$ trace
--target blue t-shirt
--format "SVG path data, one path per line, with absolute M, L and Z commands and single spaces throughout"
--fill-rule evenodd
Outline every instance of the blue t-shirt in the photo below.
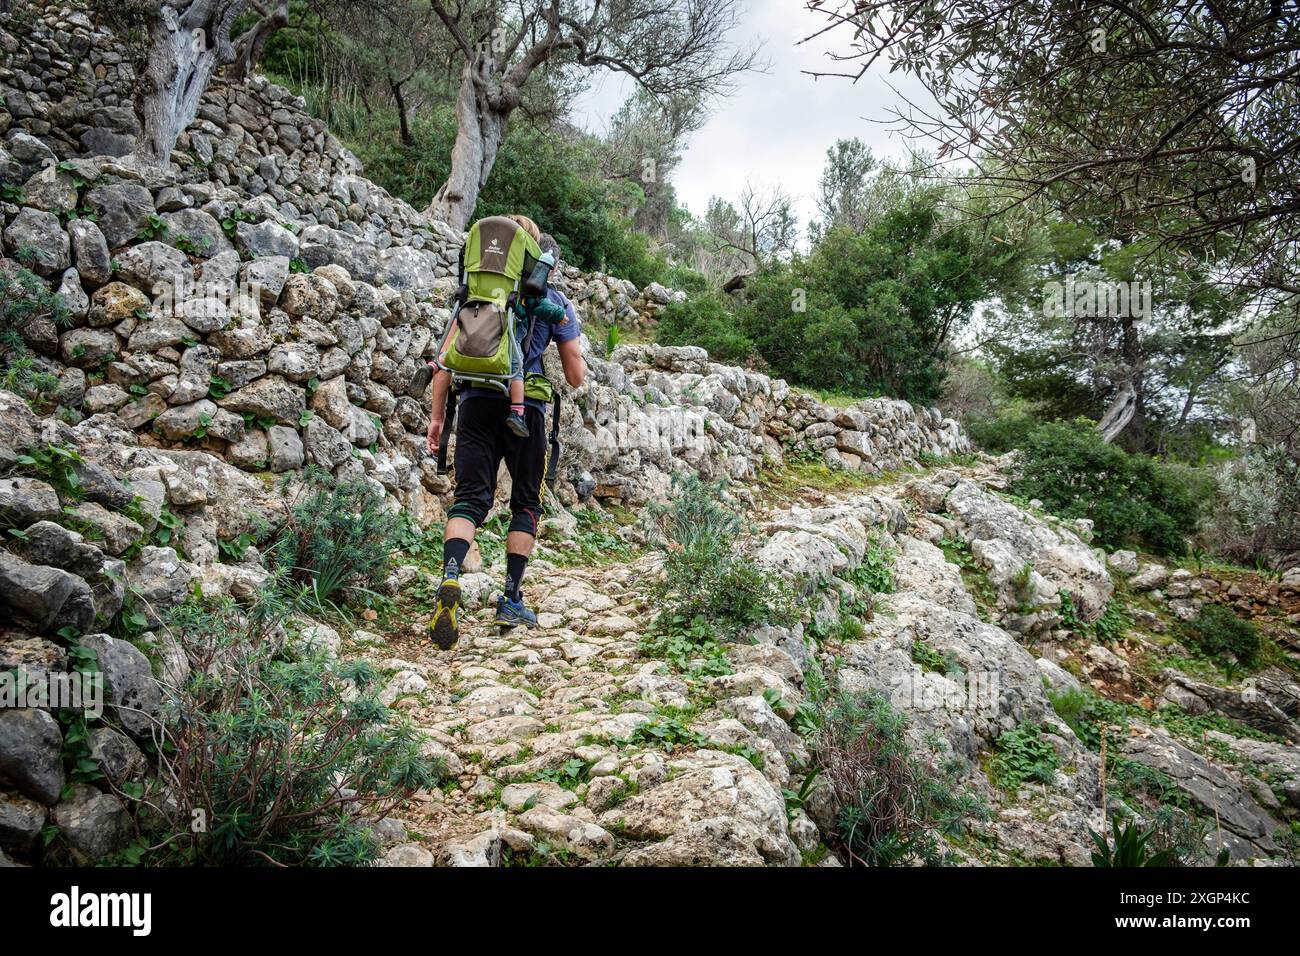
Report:
M 580 334 L 580 323 L 573 303 L 560 291 L 548 287 L 547 295 L 549 300 L 564 307 L 565 317 L 563 321 L 554 325 L 539 322 L 535 324 L 531 342 L 524 358 L 524 375 L 543 374 L 543 354 L 551 341 L 562 343 L 578 338 Z M 487 397 L 506 400 L 506 396 L 498 390 L 491 388 L 473 387 L 461 393 L 461 402 L 468 398 Z M 546 403 L 527 397 L 524 403 L 545 412 Z

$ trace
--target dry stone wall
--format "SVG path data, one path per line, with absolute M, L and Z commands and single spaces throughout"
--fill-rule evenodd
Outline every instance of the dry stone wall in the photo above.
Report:
M 165 171 L 139 165 L 129 154 L 137 133 L 128 95 L 134 76 L 127 57 L 107 30 L 67 4 L 31 4 L 0 35 L 3 50 L 0 173 L 9 200 L 1 204 L 7 275 L 26 265 L 60 293 L 72 316 L 69 326 L 38 320 L 22 332 L 47 369 L 58 376 L 65 417 L 111 416 L 147 447 L 202 449 L 246 471 L 280 473 L 311 464 L 343 475 L 369 475 L 422 520 L 435 520 L 448 487 L 423 449 L 428 402 L 404 393 L 417 367 L 437 348 L 462 237 L 362 177 L 359 162 L 287 91 L 258 77 L 243 85 L 214 84 Z M 622 347 L 606 362 L 587 348 L 594 383 L 565 404 L 561 499 L 569 502 L 592 495 L 638 501 L 664 493 L 672 472 L 682 468 L 741 478 L 801 445 L 839 466 L 871 472 L 966 449 L 958 427 L 933 411 L 883 399 L 835 410 L 762 375 L 711 363 L 700 348 Z M 644 321 L 680 294 L 652 285 L 643 292 L 624 280 L 565 267 L 560 279 L 587 317 L 626 324 Z

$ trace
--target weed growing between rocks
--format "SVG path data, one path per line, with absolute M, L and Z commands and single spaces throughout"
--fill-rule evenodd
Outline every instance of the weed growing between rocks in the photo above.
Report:
M 43 280 L 28 269 L 8 263 L 0 272 L 0 387 L 21 395 L 39 409 L 54 405 L 59 382 L 57 376 L 46 371 L 36 362 L 27 341 L 53 338 L 57 344 L 59 329 L 70 324 L 71 317 L 60 296 L 52 292 Z
M 638 652 L 644 656 L 665 660 L 674 671 L 699 679 L 731 673 L 731 668 L 725 656 L 725 646 L 717 640 L 715 628 L 701 618 L 690 622 L 680 616 L 661 614 L 638 645 Z
M 1193 620 L 1182 624 L 1181 631 L 1186 640 L 1209 656 L 1222 659 L 1229 656 L 1239 664 L 1247 668 L 1254 667 L 1258 662 L 1261 649 L 1261 642 L 1258 627 L 1252 622 L 1239 617 L 1229 609 L 1217 604 L 1207 604 Z
M 1123 867 L 1156 867 L 1227 866 L 1231 853 L 1226 847 L 1213 855 L 1206 848 L 1207 824 L 1175 807 L 1161 807 L 1153 812 L 1149 825 L 1132 818 L 1111 817 L 1111 836 L 1097 831 L 1089 831 L 1096 848 L 1091 855 L 1093 866 L 1102 868 Z
M 1052 782 L 1058 765 L 1058 757 L 1055 749 L 1049 741 L 1044 739 L 1038 726 L 1025 724 L 1003 732 L 997 740 L 997 749 L 990 761 L 989 776 L 994 785 L 1009 792 L 1015 792 L 1018 788 L 1027 784 L 1048 784 Z
M 405 528 L 402 518 L 375 486 L 364 480 L 338 480 L 320 471 L 308 471 L 304 493 L 293 505 L 283 526 L 276 532 L 274 546 L 270 549 L 269 562 L 298 587 L 304 604 L 315 610 L 337 610 L 337 604 L 348 597 L 374 593 L 389 569 L 392 551 L 400 544 Z
M 1091 836 L 1097 848 L 1091 855 L 1093 866 L 1106 868 L 1119 867 L 1165 867 L 1173 864 L 1172 853 L 1167 849 L 1157 849 L 1150 845 L 1155 830 L 1144 830 L 1133 820 L 1127 820 L 1121 828 L 1120 819 L 1112 818 L 1112 839 L 1096 831 L 1091 831 Z
M 363 662 L 332 665 L 323 655 L 294 656 L 280 648 L 285 619 L 295 608 L 274 592 L 265 592 L 245 610 L 230 601 L 185 603 L 173 612 L 168 625 L 192 661 L 191 675 L 173 699 L 159 750 L 160 790 L 144 798 L 146 862 L 221 865 L 353 865 L 371 861 L 379 850 L 370 828 L 418 789 L 437 787 L 444 768 L 420 754 L 421 741 L 411 725 L 378 702 L 375 669 Z
M 1166 707 L 1149 712 L 1139 707 L 1109 700 L 1088 689 L 1073 689 L 1058 693 L 1047 692 L 1054 709 L 1089 749 L 1100 754 L 1105 737 L 1106 772 L 1109 794 L 1120 802 L 1109 811 L 1122 818 L 1142 817 L 1146 831 L 1134 823 L 1135 833 L 1146 832 L 1145 852 L 1152 856 L 1163 853 L 1168 866 L 1189 866 L 1220 865 L 1206 840 L 1215 823 L 1198 815 L 1187 794 L 1164 772 L 1123 756 L 1123 746 L 1133 720 L 1165 728 L 1194 750 L 1203 749 L 1206 731 L 1217 730 L 1241 737 L 1268 739 L 1268 735 L 1218 714 L 1191 716 L 1176 708 Z M 1113 855 L 1118 844 L 1109 843 Z
M 658 621 L 661 630 L 676 628 L 692 635 L 707 627 L 730 639 L 759 624 L 789 625 L 795 620 L 792 601 L 780 579 L 737 550 L 736 543 L 746 529 L 741 516 L 724 501 L 724 482 L 706 482 L 691 473 L 674 479 L 672 501 L 647 507 L 648 538 L 651 545 L 664 553 L 664 579 L 657 589 L 664 605 Z
M 592 507 L 577 507 L 571 512 L 576 524 L 573 540 L 556 547 L 556 563 L 562 566 L 588 566 L 625 561 L 633 555 L 635 548 L 617 534 L 619 526 L 615 518 L 603 511 Z
M 941 837 L 960 834 L 967 819 L 983 812 L 980 801 L 960 789 L 955 774 L 936 745 L 927 754 L 915 748 L 908 735 L 908 718 L 892 708 L 886 696 L 876 691 L 862 693 L 843 693 L 821 702 L 819 725 L 809 739 L 813 770 L 818 774 L 823 804 L 818 816 L 829 845 L 850 865 L 885 866 L 914 863 L 941 864 L 947 860 Z
M 996 622 L 998 618 L 998 601 L 997 590 L 988 577 L 987 573 L 976 561 L 967 542 L 959 538 L 945 537 L 938 544 L 945 556 L 946 560 L 959 568 L 964 586 L 975 602 L 980 619 L 986 622 Z

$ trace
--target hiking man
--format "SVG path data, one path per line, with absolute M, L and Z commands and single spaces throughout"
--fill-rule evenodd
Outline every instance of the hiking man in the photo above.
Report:
M 445 650 L 453 646 L 459 637 L 460 571 L 477 530 L 492 508 L 500 463 L 504 460 L 511 480 L 506 576 L 494 620 L 506 626 L 536 623 L 536 614 L 524 606 L 521 585 L 542 516 L 541 495 L 548 444 L 546 421 L 547 403 L 535 398 L 524 399 L 528 436 L 519 436 L 506 426 L 511 412 L 510 398 L 491 388 L 470 387 L 459 390 L 457 399 L 454 504 L 448 509 L 443 548 L 443 578 L 430 628 L 435 645 Z M 566 381 L 574 388 L 584 385 L 587 369 L 579 343 L 580 324 L 572 302 L 557 290 L 548 288 L 546 297 L 564 309 L 564 318 L 556 323 L 535 323 L 524 359 L 524 376 L 542 376 L 542 356 L 552 339 L 556 344 Z M 435 369 L 432 379 L 432 412 L 426 441 L 431 454 L 437 454 L 445 424 L 445 412 L 452 375 L 444 369 Z M 523 216 L 509 216 L 536 241 L 541 242 L 540 230 L 532 220 Z M 558 260 L 559 250 L 552 241 L 542 248 Z

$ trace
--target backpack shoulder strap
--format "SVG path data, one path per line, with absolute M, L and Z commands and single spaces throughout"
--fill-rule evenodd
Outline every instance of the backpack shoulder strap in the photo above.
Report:
M 552 425 L 549 440 L 549 450 L 545 478 L 546 484 L 553 494 L 557 477 L 558 462 L 560 455 L 560 446 L 559 437 L 561 417 L 560 411 L 561 403 L 561 397 L 557 388 L 552 397 Z

